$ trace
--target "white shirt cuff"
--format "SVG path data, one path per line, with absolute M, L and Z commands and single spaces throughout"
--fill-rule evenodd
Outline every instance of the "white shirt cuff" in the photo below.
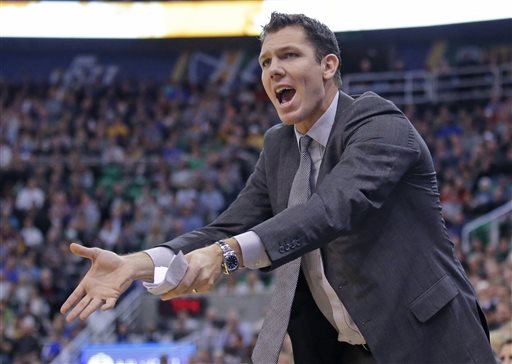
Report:
M 242 252 L 243 262 L 244 266 L 251 269 L 256 269 L 266 267 L 271 265 L 271 262 L 259 237 L 256 233 L 252 231 L 247 232 L 233 237 L 238 241 Z
M 173 251 L 171 249 L 163 247 L 156 247 L 143 251 L 147 254 L 148 254 L 153 261 L 155 268 L 158 267 L 168 267 L 172 259 L 175 255 Z

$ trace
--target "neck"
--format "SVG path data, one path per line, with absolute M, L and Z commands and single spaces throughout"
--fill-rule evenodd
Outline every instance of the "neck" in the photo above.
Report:
M 319 112 L 316 114 L 318 115 L 316 119 L 309 123 L 303 122 L 295 124 L 295 127 L 298 132 L 305 135 L 318 120 L 327 110 L 333 101 L 335 96 L 338 91 L 338 89 L 335 84 L 331 83 L 330 86 L 332 87 L 326 87 L 326 91 L 325 96 L 319 106 Z

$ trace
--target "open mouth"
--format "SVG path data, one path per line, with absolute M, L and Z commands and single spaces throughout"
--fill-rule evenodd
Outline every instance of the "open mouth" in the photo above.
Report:
M 282 88 L 277 90 L 276 91 L 276 97 L 280 104 L 284 104 L 292 100 L 296 92 L 296 90 L 292 88 Z

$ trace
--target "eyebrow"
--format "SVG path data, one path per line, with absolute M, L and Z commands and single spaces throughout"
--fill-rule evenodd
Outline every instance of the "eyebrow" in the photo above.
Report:
M 299 47 L 290 45 L 286 45 L 276 49 L 275 52 L 281 53 L 289 51 L 298 51 L 300 50 Z M 268 51 L 261 54 L 260 55 L 258 59 L 260 62 L 260 64 L 263 59 L 267 58 Z

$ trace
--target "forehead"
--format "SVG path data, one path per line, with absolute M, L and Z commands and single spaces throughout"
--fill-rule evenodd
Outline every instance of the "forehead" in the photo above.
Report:
M 302 48 L 308 47 L 313 48 L 306 36 L 306 34 L 303 28 L 299 26 L 289 26 L 272 33 L 268 33 L 265 37 L 261 47 L 260 56 L 268 53 L 272 53 L 281 49 L 292 47 L 298 47 Z

